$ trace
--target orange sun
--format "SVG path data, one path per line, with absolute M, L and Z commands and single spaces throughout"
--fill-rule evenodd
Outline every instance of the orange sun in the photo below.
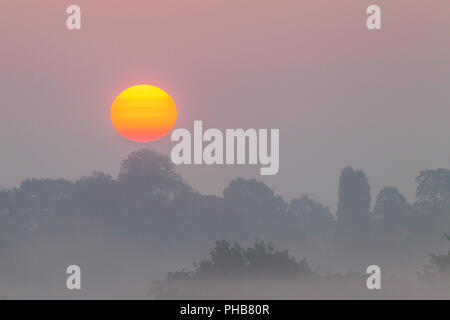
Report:
M 158 87 L 147 85 L 137 85 L 129 88 L 120 93 L 113 102 L 111 109 L 111 118 L 113 126 L 120 135 L 127 139 L 138 142 L 146 143 L 160 139 L 169 133 L 174 126 L 177 118 L 177 111 L 175 103 L 169 95 Z

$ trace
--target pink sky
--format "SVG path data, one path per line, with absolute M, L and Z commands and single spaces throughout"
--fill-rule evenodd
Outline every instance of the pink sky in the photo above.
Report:
M 141 145 L 125 141 L 114 132 L 109 120 L 109 108 L 116 94 L 132 84 L 143 83 L 156 84 L 171 94 L 178 106 L 179 116 L 177 127 L 191 128 L 194 120 L 203 120 L 204 126 L 222 128 L 280 128 L 281 152 L 279 175 L 262 179 L 287 199 L 306 192 L 334 208 L 339 172 L 346 165 L 364 169 L 375 192 L 384 185 L 395 185 L 411 199 L 414 195 L 414 179 L 420 169 L 450 167 L 450 149 L 445 145 L 450 139 L 450 42 L 450 2 L 446 0 L 420 1 L 413 0 L 267 1 L 60 1 L 28 1 L 16 0 L 3 3 L 0 23 L 2 116 L 0 120 L 0 144 L 2 148 L 0 186 L 11 187 L 28 177 L 63 177 L 75 179 L 96 169 L 116 174 L 120 161 L 129 153 L 143 146 L 153 148 L 168 154 L 172 145 L 168 138 L 152 144 Z M 255 177 L 260 179 L 257 167 L 202 167 L 180 167 L 186 178 L 200 191 L 220 193 L 233 176 Z M 370 32 L 365 27 L 365 10 L 370 3 L 382 6 L 382 31 Z M 77 3 L 82 9 L 82 31 L 69 31 L 65 28 L 66 6 Z

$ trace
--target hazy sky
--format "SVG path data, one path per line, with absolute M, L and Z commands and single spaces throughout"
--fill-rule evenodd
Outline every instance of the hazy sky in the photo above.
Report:
M 217 1 L 167 1 L 16 0 L 2 2 L 0 26 L 1 99 L 0 136 L 0 186 L 12 187 L 29 177 L 60 177 L 75 179 L 98 169 L 116 175 L 121 161 L 129 153 L 142 147 L 149 147 L 169 155 L 172 144 L 168 136 L 160 141 L 147 144 L 132 143 L 120 137 L 111 126 L 109 111 L 115 95 L 133 84 L 145 83 L 157 85 L 172 95 L 178 108 L 179 116 L 176 127 L 192 128 L 194 120 L 203 120 L 204 127 L 229 128 L 280 128 L 280 170 L 278 175 L 260 178 L 258 166 L 239 167 L 201 166 L 179 167 L 184 177 L 199 191 L 219 194 L 234 176 L 255 177 L 265 182 L 287 199 L 306 193 L 335 208 L 340 170 L 348 165 L 365 170 L 372 188 L 372 198 L 384 185 L 395 185 L 412 200 L 415 188 L 414 179 L 420 169 L 450 166 L 450 0 L 399 0 Z M 66 6 L 77 3 L 82 8 L 82 31 L 70 31 L 65 28 Z M 382 31 L 368 31 L 365 26 L 366 9 L 371 3 L 382 6 Z

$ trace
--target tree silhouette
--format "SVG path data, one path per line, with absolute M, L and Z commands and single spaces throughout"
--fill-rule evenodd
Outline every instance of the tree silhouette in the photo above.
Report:
M 74 202 L 80 206 L 87 209 L 87 208 L 102 212 L 104 210 L 112 210 L 111 205 L 114 205 L 114 201 L 117 197 L 118 190 L 117 189 L 117 182 L 111 175 L 98 171 L 94 171 L 91 176 L 83 177 L 74 183 Z
M 415 245 L 423 247 L 433 245 L 438 249 L 442 249 L 441 240 L 437 235 L 445 233 L 450 227 L 450 170 L 444 169 L 438 169 L 434 170 L 425 170 L 420 172 L 416 179 L 418 185 L 416 191 L 416 201 L 413 206 L 414 214 L 412 224 L 412 232 L 414 235 L 414 241 Z
M 146 149 L 141 149 L 130 154 L 121 164 L 119 175 L 119 182 L 126 185 L 129 188 L 133 188 L 135 192 L 142 193 L 150 197 L 162 197 L 166 199 L 170 199 L 183 192 L 190 191 L 190 187 L 184 183 L 179 175 L 174 170 L 174 165 L 168 157 L 160 154 L 152 150 Z
M 442 169 L 421 171 L 417 178 L 417 198 L 412 207 L 395 187 L 385 187 L 377 195 L 374 208 L 370 213 L 370 187 L 363 171 L 345 167 L 340 177 L 336 218 L 327 207 L 307 196 L 302 196 L 288 202 L 267 185 L 254 179 L 235 178 L 223 191 L 223 196 L 202 194 L 194 191 L 177 173 L 169 158 L 154 151 L 142 149 L 132 153 L 123 161 L 117 178 L 98 171 L 74 181 L 62 179 L 26 179 L 18 188 L 0 189 L 0 258 L 4 262 L 0 277 L 6 274 L 6 270 L 19 274 L 45 269 L 34 267 L 37 259 L 27 260 L 30 253 L 47 257 L 41 263 L 51 271 L 65 261 L 65 257 L 72 256 L 87 264 L 97 261 L 100 269 L 108 269 L 118 261 L 141 259 L 158 268 L 166 267 L 168 263 L 190 261 L 190 254 L 207 250 L 210 244 L 219 239 L 228 240 L 218 242 L 208 258 L 198 262 L 193 271 L 173 273 L 161 289 L 161 293 L 171 291 L 167 296 L 174 296 L 179 288 L 198 288 L 198 280 L 218 277 L 245 278 L 273 278 L 289 275 L 297 278 L 312 272 L 305 260 L 295 261 L 289 253 L 275 250 L 274 247 L 286 247 L 296 256 L 308 256 L 308 260 L 324 269 L 353 270 L 373 261 L 395 269 L 422 268 L 424 256 L 431 252 L 442 252 L 446 245 L 438 235 L 450 230 L 450 170 Z M 447 273 L 448 254 L 431 256 L 432 275 Z M 248 248 L 229 242 L 234 241 L 246 246 L 256 239 L 263 239 L 268 242 L 258 241 Z
M 227 188 L 223 192 L 224 198 L 225 200 L 235 204 L 243 212 L 257 211 L 260 216 L 264 214 L 275 215 L 280 215 L 284 213 L 287 207 L 287 205 L 281 197 L 275 194 L 273 190 L 263 183 L 259 182 L 254 179 L 248 180 L 241 178 L 237 178 L 232 180 Z
M 290 256 L 288 250 L 280 251 L 275 250 L 273 245 L 269 242 L 260 241 L 256 241 L 253 247 L 247 248 L 243 253 L 244 258 L 247 262 L 249 271 L 252 275 L 265 274 L 272 275 L 277 274 L 285 276 L 291 275 L 312 276 L 313 272 L 305 258 L 298 262 Z
M 370 222 L 370 203 L 371 199 L 370 194 L 370 187 L 368 183 L 368 180 L 363 171 L 359 170 L 355 170 L 350 167 L 346 167 L 342 171 L 339 182 L 339 186 L 337 212 L 338 225 L 347 232 L 356 233 L 366 233 Z
M 407 202 L 406 197 L 401 194 L 395 187 L 385 187 L 377 194 L 376 203 L 373 212 L 374 216 L 380 219 L 381 228 L 387 232 L 392 233 L 406 232 L 408 219 L 412 209 L 410 205 Z
M 328 207 L 322 205 L 306 195 L 303 196 L 292 200 L 289 206 L 288 210 L 291 215 L 297 217 L 301 228 L 306 234 L 308 240 L 317 242 L 329 240 L 334 233 L 334 231 L 336 222 Z
M 293 215 L 289 215 L 287 211 L 288 205 L 281 197 L 275 194 L 273 190 L 263 183 L 259 182 L 254 179 L 247 180 L 242 178 L 238 178 L 232 180 L 227 188 L 223 191 L 224 199 L 226 206 L 244 217 L 248 232 L 246 239 L 250 241 L 256 238 L 265 239 L 274 242 L 278 244 L 295 239 L 299 240 L 300 231 L 297 220 Z
M 430 254 L 430 265 L 426 266 L 422 272 L 419 272 L 419 278 L 423 283 L 431 285 L 435 288 L 432 289 L 440 288 L 444 289 L 448 293 L 448 289 L 450 285 L 450 250 L 445 254 Z M 450 242 L 450 237 L 447 235 L 445 235 L 446 240 Z
M 292 258 L 287 251 L 279 251 L 275 250 L 272 244 L 264 241 L 256 241 L 252 247 L 244 249 L 236 243 L 232 245 L 223 239 L 222 241 L 217 241 L 213 249 L 210 253 L 210 258 L 206 259 L 194 264 L 194 270 L 189 272 L 184 270 L 175 272 L 170 272 L 163 281 L 154 281 L 152 286 L 148 293 L 152 296 L 158 299 L 168 299 L 192 297 L 197 297 L 204 289 L 213 283 L 219 287 L 218 291 L 220 292 L 220 285 L 223 281 L 232 283 L 236 281 L 251 286 L 267 277 L 278 278 L 291 278 L 297 280 L 318 278 L 318 274 L 312 271 L 306 259 L 303 259 L 299 262 Z
M 194 263 L 195 269 L 195 273 L 198 277 L 221 276 L 227 276 L 240 274 L 241 275 L 245 272 L 247 262 L 244 255 L 243 249 L 236 243 L 232 245 L 225 240 L 217 241 L 214 248 L 210 253 L 210 259 L 203 260 L 198 263 Z
M 438 169 L 436 170 L 429 170 L 421 171 L 415 180 L 418 184 L 416 192 L 416 201 L 415 206 L 417 210 L 424 214 L 450 214 L 450 170 L 444 169 Z

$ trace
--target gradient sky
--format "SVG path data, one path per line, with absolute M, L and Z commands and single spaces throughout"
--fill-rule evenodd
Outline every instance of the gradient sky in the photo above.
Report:
M 382 186 L 394 185 L 410 199 L 414 199 L 415 177 L 419 170 L 450 166 L 450 0 L 395 0 L 222 1 L 154 1 L 142 0 L 114 1 L 16 0 L 2 2 L 0 23 L 1 103 L 0 132 L 0 187 L 15 187 L 25 178 L 42 177 L 76 179 L 98 169 L 116 175 L 122 159 L 131 152 L 145 146 L 169 155 L 172 144 L 169 137 L 144 145 L 127 141 L 119 136 L 112 127 L 109 114 L 112 101 L 117 94 L 131 85 L 145 83 L 159 86 L 171 95 L 178 107 L 177 127 L 192 128 L 193 120 L 203 120 L 204 127 L 229 128 L 280 128 L 280 170 L 277 176 L 260 177 L 258 167 L 190 166 L 179 168 L 185 178 L 200 192 L 220 194 L 233 176 L 255 177 L 265 182 L 288 200 L 305 192 L 333 208 L 336 204 L 339 170 L 348 165 L 365 170 L 372 188 L 372 198 Z M 382 31 L 370 32 L 365 27 L 366 9 L 371 3 L 382 6 Z M 82 9 L 82 31 L 70 31 L 65 28 L 66 6 L 77 3 Z

